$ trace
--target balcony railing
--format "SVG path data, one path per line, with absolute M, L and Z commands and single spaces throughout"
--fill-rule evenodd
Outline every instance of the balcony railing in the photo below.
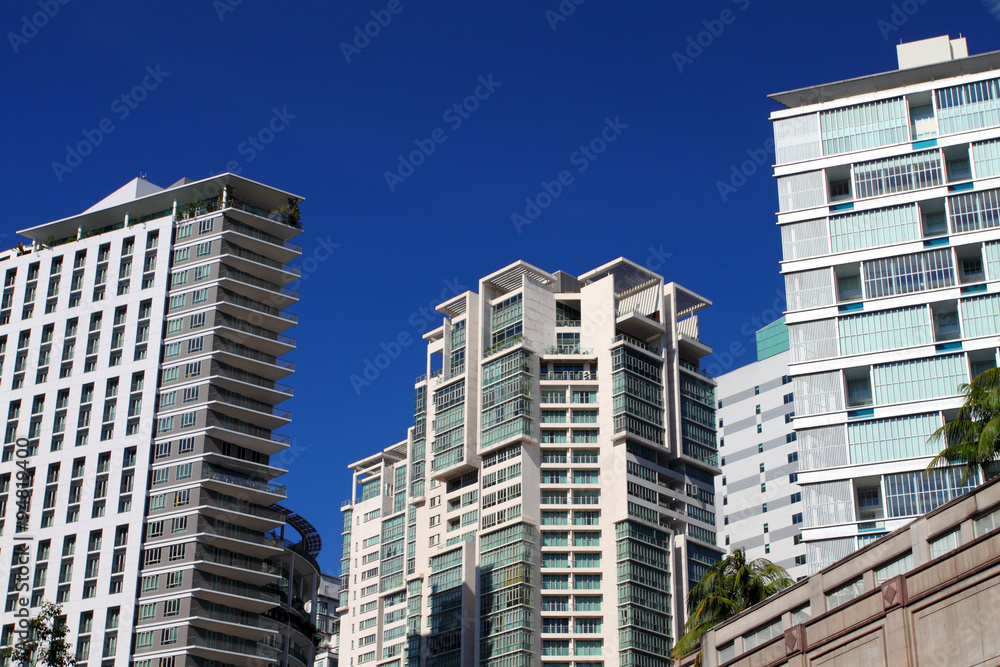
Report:
M 577 371 L 575 372 L 549 372 L 540 374 L 540 380 L 553 380 L 580 381 L 589 380 L 594 381 L 598 379 L 598 375 L 596 371 Z
M 194 560 L 204 560 L 223 565 L 254 572 L 271 573 L 274 566 L 270 561 L 255 558 L 222 549 L 208 548 L 196 548 Z
M 249 285 L 298 299 L 299 294 L 298 292 L 252 275 L 243 271 L 227 267 L 224 265 L 220 267 L 219 274 L 219 278 L 228 278 Z
M 522 343 L 528 344 L 528 341 L 522 336 L 517 336 L 500 343 L 499 343 L 487 349 L 483 354 L 483 359 L 493 355 Z
M 224 351 L 241 357 L 266 363 L 288 369 L 294 370 L 294 363 L 259 351 L 247 346 L 238 343 L 234 343 L 223 338 L 217 337 L 212 349 L 214 351 Z
M 695 373 L 704 377 L 714 379 L 713 375 L 707 371 L 689 362 L 684 361 L 680 359 L 679 365 L 684 368 Z
M 293 322 L 297 322 L 297 316 L 278 309 L 255 300 L 223 289 L 224 290 L 220 290 L 219 298 L 225 302 L 276 317 L 288 320 Z
M 577 345 L 562 345 L 560 346 L 556 346 L 546 347 L 544 354 L 549 355 L 593 355 L 593 348 L 582 348 Z
M 287 266 L 281 262 L 277 261 L 254 252 L 232 243 L 224 242 L 221 247 L 221 254 L 229 254 L 260 264 L 286 272 L 299 275 L 300 271 L 297 267 Z
M 202 587 L 219 592 L 251 598 L 273 603 L 277 602 L 279 598 L 277 594 L 249 584 L 220 577 L 196 576 L 192 583 L 194 588 Z
M 581 320 L 559 320 L 555 323 L 557 327 L 581 327 Z
M 241 382 L 274 390 L 286 394 L 291 395 L 293 392 L 291 387 L 277 383 L 252 373 L 231 367 L 225 364 L 218 363 L 212 372 Z
M 255 228 L 236 221 L 231 219 L 226 219 L 223 225 L 223 231 L 232 231 L 281 247 L 298 252 L 301 251 L 301 246 L 284 240 Z
M 660 348 L 648 344 L 632 336 L 625 334 L 619 334 L 612 339 L 612 344 L 624 341 L 634 346 L 657 355 L 661 354 Z
M 271 405 L 230 392 L 224 392 L 216 390 L 210 390 L 208 396 L 208 400 L 216 400 L 231 405 L 267 414 L 276 417 L 284 419 L 290 419 L 291 415 L 291 411 L 281 410 Z
M 224 471 L 205 466 L 202 470 L 202 479 L 215 480 L 265 492 L 283 496 L 287 496 L 287 490 L 285 485 L 275 485 L 263 480 L 231 472 Z
M 229 512 L 233 512 L 250 515 L 265 519 L 277 521 L 282 519 L 283 515 L 266 507 L 245 500 L 241 500 L 222 495 L 211 494 L 206 497 L 207 505 Z

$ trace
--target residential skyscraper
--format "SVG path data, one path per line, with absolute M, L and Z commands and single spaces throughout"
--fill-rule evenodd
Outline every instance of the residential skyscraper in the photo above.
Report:
M 792 381 L 788 371 L 789 338 L 783 317 L 756 332 L 757 361 L 718 377 L 718 406 L 721 468 L 722 476 L 716 479 L 717 496 L 722 498 L 720 510 L 724 517 L 720 531 L 725 545 L 732 550 L 744 547 L 750 559 L 765 558 L 785 568 L 793 579 L 806 576 L 805 547 L 800 540 L 800 530 L 803 520 L 801 487 L 797 484 L 798 464 L 798 448 L 792 423 L 794 415 Z
M 13 566 L 0 624 L 4 646 L 17 642 L 16 623 L 25 614 L 36 615 L 43 600 L 61 603 L 78 665 L 165 667 L 265 664 L 312 665 L 311 620 L 303 608 L 318 586 L 318 536 L 305 519 L 274 503 L 285 500 L 286 488 L 275 483 L 290 439 L 275 432 L 290 422 L 290 413 L 275 407 L 292 396 L 292 389 L 280 383 L 294 368 L 280 357 L 296 346 L 285 334 L 296 322 L 284 309 L 296 303 L 298 294 L 286 287 L 299 273 L 287 264 L 301 253 L 289 240 L 299 234 L 298 197 L 229 173 L 197 182 L 184 179 L 165 189 L 138 178 L 82 213 L 20 231 L 31 243 L 0 254 L 3 289 L 0 305 L 0 407 L 7 415 L 0 475 L 0 560 Z M 300 534 L 298 542 L 285 537 L 286 524 Z
M 928 441 L 934 430 L 955 417 L 962 400 L 957 387 L 997 362 L 997 337 L 1000 333 L 1000 158 L 1000 51 L 968 56 L 965 40 L 945 36 L 897 46 L 899 70 L 775 94 L 770 97 L 785 108 L 773 113 L 779 198 L 778 222 L 782 235 L 795 415 L 808 568 L 810 574 L 971 488 L 981 480 L 964 480 L 956 469 L 923 470 L 942 444 Z
M 624 258 L 577 277 L 517 262 L 480 280 L 478 288 L 438 305 L 443 325 L 427 333 L 427 367 L 416 383 L 415 420 L 405 440 L 352 464 L 353 492 L 344 507 L 340 657 L 343 665 L 523 667 L 542 664 L 666 666 L 673 639 L 683 626 L 685 597 L 690 587 L 723 552 L 716 544 L 713 477 L 718 473 L 715 425 L 715 382 L 700 370 L 700 360 L 712 351 L 699 337 L 697 313 L 711 302 Z

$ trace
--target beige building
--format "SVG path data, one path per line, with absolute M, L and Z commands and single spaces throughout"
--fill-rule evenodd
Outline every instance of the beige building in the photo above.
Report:
M 1000 481 L 995 479 L 856 552 L 707 633 L 703 641 L 703 665 L 707 667 L 792 666 L 821 665 L 825 667 L 872 666 L 939 666 L 958 667 L 1000 664 L 1000 552 Z M 693 664 L 693 655 L 679 664 Z

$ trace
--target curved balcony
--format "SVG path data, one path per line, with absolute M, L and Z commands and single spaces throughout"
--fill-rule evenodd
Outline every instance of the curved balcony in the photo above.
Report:
M 264 532 L 278 528 L 284 522 L 281 514 L 265 506 L 252 502 L 248 499 L 240 496 L 249 494 L 224 495 L 203 489 L 200 494 L 198 509 L 204 516 Z
M 293 261 L 301 255 L 301 247 L 296 244 L 284 242 L 271 234 L 242 223 L 233 216 L 231 220 L 225 221 L 221 230 L 226 240 L 235 243 L 248 250 L 283 264 Z
M 269 505 L 287 497 L 287 490 L 285 486 L 272 484 L 264 480 L 254 478 L 236 473 L 223 469 L 214 468 L 208 465 L 203 465 L 201 479 L 205 481 L 207 486 L 225 495 L 239 494 L 238 498 L 245 496 L 248 501 L 261 505 Z
M 280 656 L 275 649 L 263 641 L 260 642 L 199 629 L 188 633 L 187 641 L 190 653 L 193 655 L 240 667 L 256 667 L 265 662 L 273 662 L 278 660 Z
M 208 393 L 209 408 L 215 413 L 229 416 L 247 423 L 255 425 L 267 430 L 274 430 L 286 425 L 291 422 L 291 412 L 278 409 L 271 405 L 231 392 L 221 391 L 211 386 Z
M 266 559 L 274 556 L 280 553 L 282 547 L 274 545 L 271 541 L 266 538 L 263 532 L 222 521 L 218 521 L 210 518 L 202 518 L 198 520 L 197 532 L 201 533 L 198 544 L 207 545 L 252 557 Z
M 212 364 L 209 374 L 209 378 L 213 386 L 232 391 L 273 406 L 281 403 L 292 397 L 292 392 L 291 388 L 250 372 L 216 362 Z
M 249 321 L 260 321 L 266 328 L 278 331 L 284 331 L 297 323 L 297 316 L 251 298 L 224 288 L 219 288 L 216 302 L 228 304 L 234 308 L 243 309 L 243 312 L 236 311 L 237 316 Z M 245 311 L 252 311 L 256 316 L 250 315 Z
M 224 609 L 212 609 L 209 605 L 196 599 L 192 603 L 189 613 L 189 617 L 193 625 L 216 632 L 253 641 L 262 641 L 275 634 L 276 630 L 265 626 L 262 622 L 263 618 L 259 613 L 252 612 L 226 605 Z
M 199 544 L 194 555 L 195 566 L 201 571 L 260 586 L 264 585 L 280 576 L 272 562 L 230 551 Z
M 296 230 L 294 235 L 279 236 L 271 232 L 281 233 L 290 229 L 284 225 L 278 227 L 270 221 L 264 223 L 255 215 L 247 216 L 239 209 L 234 210 L 240 212 L 233 215 L 234 211 L 229 211 L 230 215 L 225 218 L 222 227 L 223 231 L 233 231 L 244 236 L 253 238 L 301 254 L 302 246 L 292 242 L 287 239 L 299 234 L 301 230 Z
M 220 249 L 220 257 L 225 264 L 248 272 L 282 285 L 292 282 L 300 277 L 300 271 L 297 267 L 291 266 L 232 242 L 236 238 L 224 239 Z
M 285 378 L 294 371 L 294 363 L 257 350 L 249 346 L 231 341 L 221 336 L 214 336 L 211 352 L 218 353 L 215 356 L 229 367 L 244 371 L 265 379 L 273 381 Z
M 195 570 L 192 574 L 192 580 L 191 589 L 196 598 L 223 605 L 235 607 L 256 613 L 262 613 L 275 606 L 279 601 L 279 595 L 261 586 L 250 584 L 222 576 L 214 576 Z
M 224 281 L 226 289 L 272 306 L 278 310 L 282 310 L 298 302 L 298 292 L 239 269 L 220 264 L 218 278 Z

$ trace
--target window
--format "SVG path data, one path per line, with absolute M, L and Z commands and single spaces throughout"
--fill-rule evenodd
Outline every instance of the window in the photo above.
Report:
M 859 596 L 865 591 L 863 580 L 859 578 L 852 582 L 834 591 L 827 593 L 827 609 L 831 610 Z
M 764 447 L 763 443 L 759 443 L 758 446 L 758 453 L 763 453 L 764 451 Z
M 931 559 L 935 559 L 948 553 L 955 549 L 961 544 L 960 531 L 956 529 L 931 541 L 930 548 Z

